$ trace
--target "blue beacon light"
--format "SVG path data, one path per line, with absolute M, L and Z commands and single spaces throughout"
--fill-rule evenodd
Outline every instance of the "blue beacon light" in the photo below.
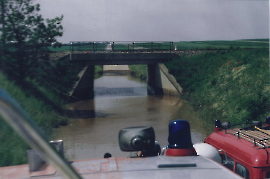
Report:
M 270 117 L 266 117 L 266 120 L 265 127 L 270 126 Z
M 215 120 L 215 127 L 214 131 L 217 132 L 221 131 L 222 129 L 220 120 Z
M 168 140 L 169 144 L 168 147 L 171 148 L 178 148 L 183 149 L 192 147 L 193 145 L 191 141 L 190 130 L 190 126 L 188 121 L 184 120 L 174 120 L 169 123 L 169 135 Z
M 196 152 L 193 147 L 192 140 L 191 142 L 190 126 L 188 121 L 179 119 L 181 120 L 174 120 L 169 123 L 169 135 L 168 139 L 169 145 L 168 143 L 168 148 L 166 151 L 166 155 L 169 156 L 182 156 L 197 155 Z
M 215 120 L 215 127 L 221 127 L 221 123 L 220 120 Z

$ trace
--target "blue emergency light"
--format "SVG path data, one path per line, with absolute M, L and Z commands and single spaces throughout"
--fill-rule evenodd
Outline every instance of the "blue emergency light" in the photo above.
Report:
M 222 126 L 221 121 L 217 119 L 216 121 L 215 119 L 215 126 L 214 131 L 217 132 L 222 131 Z
M 270 124 L 270 117 L 266 117 L 266 124 Z
M 215 127 L 221 128 L 221 124 L 220 120 L 215 120 Z
M 190 130 L 190 126 L 188 121 L 184 120 L 174 120 L 169 123 L 169 134 L 168 141 L 169 143 L 168 148 L 175 149 L 182 149 L 193 148 L 193 145 L 191 139 Z

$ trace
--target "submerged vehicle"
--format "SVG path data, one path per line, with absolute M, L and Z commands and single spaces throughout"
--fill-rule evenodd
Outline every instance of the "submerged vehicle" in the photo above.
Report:
M 141 152 L 142 156 L 117 157 L 113 157 L 97 159 L 76 160 L 68 162 L 63 158 L 63 140 L 54 141 L 50 141 L 35 123 L 9 95 L 0 89 L 0 113 L 3 117 L 13 128 L 34 149 L 28 151 L 28 164 L 16 166 L 0 167 L 0 179 L 35 178 L 58 178 L 67 178 L 74 179 L 81 178 L 120 179 L 124 178 L 135 179 L 144 179 L 164 178 L 168 179 L 181 178 L 207 179 L 216 178 L 223 179 L 243 178 L 234 173 L 222 165 L 219 153 L 215 148 L 207 144 L 192 144 L 191 139 L 189 122 L 185 120 L 174 120 L 169 123 L 169 127 L 168 146 L 161 151 L 155 139 L 155 133 L 153 127 L 142 126 L 125 128 L 120 130 L 118 135 L 120 149 L 125 152 Z
M 253 123 L 247 123 L 243 124 L 242 128 L 236 128 L 232 129 L 230 123 L 228 122 L 221 123 L 219 119 L 215 121 L 215 132 L 210 135 L 206 138 L 205 143 L 210 144 L 218 150 L 224 151 L 222 156 L 227 158 L 228 163 L 224 164 L 227 168 L 236 173 L 247 179 L 264 178 L 270 178 L 270 167 L 269 154 L 268 149 L 270 145 L 270 119 L 268 116 L 264 127 L 262 127 L 262 122 L 258 121 L 253 121 Z M 246 124 L 250 125 L 247 127 L 243 126 Z

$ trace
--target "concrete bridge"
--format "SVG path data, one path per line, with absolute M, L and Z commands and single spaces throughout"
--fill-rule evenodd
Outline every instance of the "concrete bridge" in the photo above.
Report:
M 172 46 L 173 42 L 116 42 L 118 43 L 112 42 L 111 44 L 99 42 L 71 42 L 70 51 L 70 60 L 74 62 L 83 61 L 87 61 L 91 64 L 96 65 L 116 65 L 114 64 L 122 65 L 131 64 L 129 65 L 136 64 L 152 64 L 161 63 L 167 61 L 177 56 L 173 51 Z
M 147 64 L 147 85 L 149 95 L 161 95 L 165 94 L 174 95 L 182 95 L 182 89 L 173 76 L 169 74 L 167 68 L 163 64 L 163 62 L 167 62 L 177 56 L 175 53 L 172 53 L 172 46 L 171 42 L 164 45 L 158 45 L 155 41 L 155 45 L 152 43 L 142 44 L 137 43 L 136 49 L 133 45 L 129 48 L 129 44 L 119 44 L 121 48 L 116 49 L 117 46 L 112 44 L 99 44 L 100 46 L 103 45 L 103 49 L 100 47 L 90 43 L 86 43 L 79 46 L 71 46 L 70 58 L 71 62 L 78 63 L 87 61 L 88 65 L 81 73 L 80 79 L 71 95 L 76 98 L 81 99 L 92 99 L 94 96 L 94 65 L 126 65 L 143 64 Z

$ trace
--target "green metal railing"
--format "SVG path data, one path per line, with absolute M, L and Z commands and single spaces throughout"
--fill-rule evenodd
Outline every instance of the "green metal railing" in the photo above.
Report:
M 63 177 L 73 179 L 81 179 L 80 175 L 77 173 L 71 165 L 68 165 L 64 158 L 63 159 L 60 155 L 49 143 L 50 140 L 48 138 L 31 118 L 19 105 L 15 100 L 0 88 L 0 114 L 7 123 L 38 153 L 40 157 L 50 164 L 58 171 L 61 173 Z
M 124 41 L 104 42 L 99 41 L 93 42 L 92 42 L 72 41 L 74 42 L 70 42 L 70 49 L 71 53 L 82 52 L 89 53 L 93 53 L 99 51 L 126 52 L 137 52 L 146 51 L 150 52 L 155 51 L 170 51 L 170 53 L 173 49 L 174 51 L 173 42 L 141 42 L 137 41 L 133 42 L 129 41 Z

